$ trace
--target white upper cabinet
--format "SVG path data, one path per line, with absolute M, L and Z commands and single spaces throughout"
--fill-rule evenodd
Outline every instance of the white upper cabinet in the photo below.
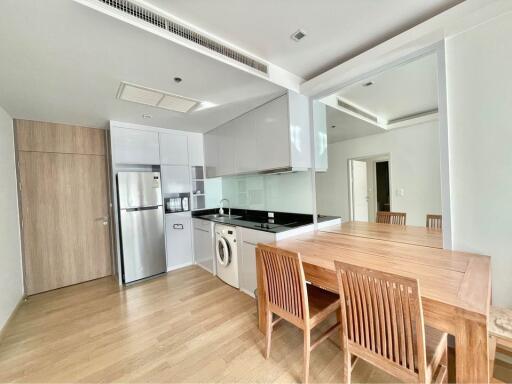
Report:
M 235 151 L 235 138 L 234 134 L 238 126 L 232 121 L 216 129 L 217 133 L 217 168 L 218 176 L 232 175 L 232 174 L 236 173 L 235 168 L 235 159 L 234 155 Z
M 290 142 L 291 167 L 299 169 L 306 169 L 311 167 L 311 146 L 310 125 L 309 102 L 307 97 L 293 92 L 288 92 L 288 107 Z
M 203 135 L 198 133 L 199 134 L 190 134 L 188 138 L 189 162 L 190 166 L 204 166 L 205 161 L 204 160 L 203 137 Z
M 189 156 L 188 139 L 187 135 L 175 134 L 159 133 L 160 147 L 160 154 L 161 164 L 178 165 L 189 165 Z
M 161 169 L 162 189 L 162 194 L 181 193 L 190 193 L 191 191 L 190 169 L 188 166 L 170 165 L 162 165 Z
M 218 173 L 218 138 L 217 134 L 214 130 L 204 135 L 204 156 L 206 173 L 206 177 L 215 177 Z
M 212 177 L 286 169 L 306 169 L 311 167 L 309 107 L 307 97 L 290 92 L 267 103 L 209 132 L 204 135 L 205 158 L 207 177 Z
M 155 165 L 160 164 L 159 147 L 158 133 L 133 129 L 128 129 L 116 127 L 112 127 L 111 132 L 111 138 L 114 144 L 114 162 L 118 164 L 132 164 Z
M 313 115 L 315 138 L 315 165 L 316 171 L 327 171 L 328 167 L 328 151 L 327 132 L 327 128 L 326 105 L 318 101 L 313 101 Z

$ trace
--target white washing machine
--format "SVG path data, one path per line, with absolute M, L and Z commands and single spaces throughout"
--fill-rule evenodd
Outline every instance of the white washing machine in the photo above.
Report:
M 228 284 L 239 289 L 238 266 L 237 246 L 236 235 L 236 231 L 235 227 L 217 224 L 215 226 L 215 244 L 216 262 L 217 276 Z

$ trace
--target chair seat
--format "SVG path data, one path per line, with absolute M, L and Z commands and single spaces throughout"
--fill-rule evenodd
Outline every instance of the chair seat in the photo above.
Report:
M 441 359 L 443 354 L 446 350 L 447 340 L 447 333 L 438 330 L 427 326 L 425 327 L 426 353 L 427 367 L 431 369 L 434 373 Z
M 320 288 L 310 284 L 307 284 L 307 290 L 309 307 L 311 328 L 318 324 L 340 307 L 340 300 L 339 295 L 333 293 Z
M 490 311 L 489 322 L 489 334 L 504 340 L 512 342 L 512 311 L 511 309 L 496 307 L 491 307 Z
M 428 377 L 432 377 L 438 370 L 439 363 L 441 362 L 447 347 L 447 333 L 438 330 L 425 325 L 425 348 Z M 413 330 L 414 339 L 416 337 L 416 333 L 414 329 Z M 417 364 L 416 360 L 414 364 Z

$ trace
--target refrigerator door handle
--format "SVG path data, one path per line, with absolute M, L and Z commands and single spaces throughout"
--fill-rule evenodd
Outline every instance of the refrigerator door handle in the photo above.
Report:
M 160 206 L 149 206 L 147 207 L 129 208 L 123 209 L 127 212 L 143 211 L 146 210 L 155 210 L 160 208 Z

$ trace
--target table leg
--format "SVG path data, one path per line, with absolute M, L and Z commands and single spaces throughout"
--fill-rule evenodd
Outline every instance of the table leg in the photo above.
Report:
M 257 289 L 258 295 L 257 299 L 258 303 L 258 322 L 259 328 L 262 333 L 266 333 L 267 318 L 266 317 L 266 294 L 264 290 L 265 289 L 263 279 L 263 274 L 261 256 L 258 249 L 256 249 L 256 262 L 257 284 Z
M 489 383 L 489 359 L 487 325 L 484 323 L 465 319 L 461 319 L 458 323 L 457 331 L 455 335 L 456 351 L 456 383 Z

